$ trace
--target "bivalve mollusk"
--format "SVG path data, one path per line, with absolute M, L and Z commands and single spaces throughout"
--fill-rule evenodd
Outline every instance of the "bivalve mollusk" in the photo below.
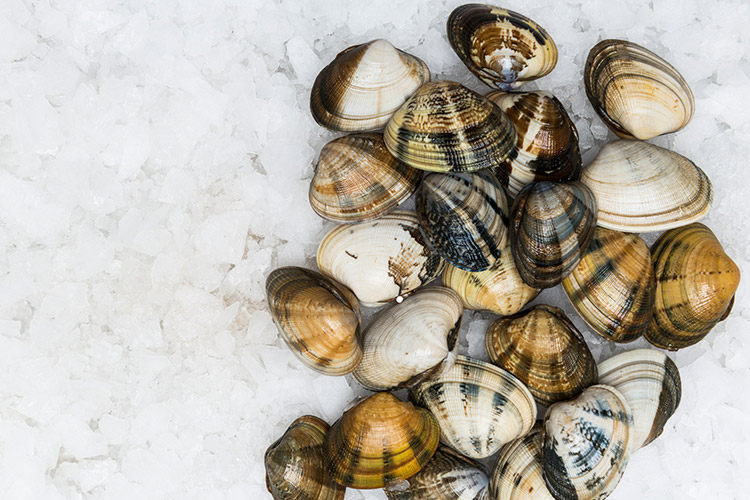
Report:
M 537 423 L 528 434 L 507 444 L 501 449 L 490 479 L 489 486 L 490 500 L 555 500 L 547 489 L 543 476 L 542 459 L 543 433 L 541 424 Z

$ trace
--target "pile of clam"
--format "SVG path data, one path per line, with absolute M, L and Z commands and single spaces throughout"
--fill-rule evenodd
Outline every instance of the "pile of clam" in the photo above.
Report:
M 712 186 L 705 173 L 688 158 L 644 141 L 682 129 L 694 114 L 691 88 L 674 67 L 646 48 L 623 40 L 603 40 L 590 50 L 584 71 L 585 91 L 598 115 L 620 139 L 605 145 L 590 164 L 583 167 L 576 129 L 562 103 L 549 92 L 514 90 L 553 71 L 558 49 L 549 34 L 531 19 L 499 7 L 471 4 L 455 8 L 447 22 L 448 40 L 468 69 L 493 89 L 484 96 L 452 81 L 432 81 L 426 63 L 380 39 L 345 49 L 320 73 L 312 87 L 310 105 L 314 120 L 331 130 L 349 133 L 328 143 L 321 152 L 309 190 L 310 205 L 318 215 L 339 224 L 324 236 L 316 253 L 319 272 L 294 266 L 276 269 L 267 277 L 267 300 L 279 332 L 301 362 L 328 376 L 350 375 L 374 395 L 355 403 L 331 426 L 315 416 L 301 416 L 265 454 L 268 490 L 278 499 L 342 499 L 346 488 L 383 488 L 392 499 L 603 499 L 614 490 L 632 454 L 658 437 L 681 400 L 681 383 L 675 363 L 659 349 L 631 349 L 597 364 L 583 336 L 561 309 L 547 305 L 525 308 L 542 290 L 560 284 L 572 305 L 592 331 L 611 342 L 626 343 L 644 337 L 657 348 L 675 350 L 696 344 L 730 312 L 740 272 L 709 228 L 697 221 L 706 215 L 712 202 Z M 484 340 L 490 363 L 457 354 L 464 309 L 482 310 L 500 317 L 488 327 Z M 665 231 L 650 249 L 636 233 Z M 360 307 L 382 307 L 364 326 Z M 478 460 L 497 455 L 489 475 Z M 415 194 L 415 211 L 396 209 Z M 400 389 L 408 391 L 408 402 L 392 392 Z M 442 286 L 428 285 L 442 273 Z

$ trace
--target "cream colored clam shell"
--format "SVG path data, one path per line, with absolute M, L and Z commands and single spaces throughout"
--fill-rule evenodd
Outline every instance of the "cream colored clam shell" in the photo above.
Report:
M 536 425 L 528 434 L 505 445 L 501 450 L 490 478 L 489 491 L 492 500 L 555 500 L 547 489 L 543 478 L 542 455 L 543 436 L 541 425 Z

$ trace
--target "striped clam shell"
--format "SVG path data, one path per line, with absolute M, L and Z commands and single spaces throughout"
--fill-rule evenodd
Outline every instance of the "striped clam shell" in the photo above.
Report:
M 266 295 L 269 309 L 282 337 L 299 360 L 311 368 L 326 375 L 344 375 L 354 370 L 363 355 L 359 342 L 361 318 L 358 301 L 351 291 L 339 283 L 311 270 L 293 266 L 278 268 L 270 273 L 266 282 Z
M 677 366 L 664 352 L 653 349 L 638 349 L 619 354 L 608 359 L 599 364 L 599 383 L 606 384 L 615 387 L 626 399 L 633 413 L 634 424 L 632 434 L 631 453 L 650 443 L 661 434 L 667 421 L 675 412 L 681 400 L 681 380 Z
M 395 304 L 379 312 L 368 325 L 363 335 L 363 355 L 362 360 L 353 374 L 359 383 L 371 390 L 385 390 L 415 383 L 436 370 L 450 366 L 455 360 L 463 309 L 460 299 L 456 293 L 445 287 L 428 287 L 417 291 L 401 304 Z
M 655 271 L 656 285 L 654 312 L 645 336 L 650 343 L 663 349 L 676 350 L 693 345 L 703 339 L 717 323 L 730 314 L 740 279 L 740 270 L 733 260 L 728 256 L 712 231 L 703 224 L 695 223 L 690 225 L 665 232 L 652 246 L 651 251 Z
M 490 324 L 485 335 L 486 350 L 492 362 L 510 372 L 525 384 L 539 404 L 547 406 L 555 402 L 570 399 L 578 395 L 587 387 L 597 382 L 597 373 L 596 362 L 583 337 L 561 309 L 544 305 L 539 305 L 531 309 L 507 318 L 501 318 Z
M 604 146 L 592 163 L 582 171 L 581 180 L 594 194 L 598 208 L 598 224 L 603 227 L 628 232 L 655 232 L 685 225 L 703 218 L 707 214 L 713 199 L 712 185 L 706 174 L 690 160 L 679 154 L 645 142 L 618 140 Z
M 531 183 L 544 180 L 553 181 L 578 180 L 582 166 L 577 130 L 560 101 L 550 93 L 545 91 L 511 92 L 493 91 L 485 96 L 497 104 L 509 117 L 517 130 L 517 153 L 507 158 L 496 171 L 504 180 L 509 197 L 515 197 L 522 188 Z
M 628 234 L 597 227 L 593 240 L 579 263 L 573 271 L 562 283 L 563 290 L 578 313 L 594 331 L 604 338 L 614 342 L 631 342 L 642 336 L 649 324 L 654 306 L 655 281 L 650 252 L 645 242 L 635 234 Z
M 511 249 L 519 274 L 526 283 L 535 288 L 550 288 L 561 282 L 575 267 L 586 250 L 593 236 L 596 225 L 596 202 L 590 190 L 579 182 L 555 183 L 544 181 L 527 186 L 520 192 L 514 203 L 510 228 Z
M 616 389 L 606 385 L 593 385 L 587 389 L 575 400 L 557 403 L 549 408 L 544 418 L 543 474 L 548 490 L 556 499 L 603 499 L 613 491 L 625 470 L 629 457 L 630 444 L 632 439 L 633 416 L 627 401 Z
M 506 197 L 503 189 L 492 173 L 486 172 L 475 173 L 433 173 L 426 175 L 417 193 L 416 202 L 417 214 L 422 228 L 434 248 L 445 260 L 458 267 L 470 271 L 481 271 L 489 268 L 500 254 L 507 237 L 508 209 Z
M 530 19 L 518 13 L 489 5 L 467 4 L 457 8 L 450 14 L 447 24 L 448 39 L 455 52 L 468 68 L 473 73 L 488 85 L 505 90 L 516 88 L 526 82 L 545 76 L 554 68 L 557 62 L 558 53 L 556 45 L 548 33 L 540 26 Z
M 347 132 L 374 131 L 383 127 L 394 113 L 421 85 L 430 80 L 430 72 L 425 63 L 418 58 L 397 49 L 386 40 L 381 39 L 347 48 L 336 56 L 334 60 L 319 73 L 312 87 L 310 105 L 313 118 L 321 125 L 334 131 Z
M 435 454 L 419 473 L 407 480 L 407 484 L 385 489 L 386 496 L 391 500 L 487 500 L 487 491 L 488 481 L 487 476 L 482 466 L 463 456 L 446 446 L 440 446 Z
M 317 417 L 306 415 L 295 420 L 280 439 L 275 442 L 266 450 L 264 458 L 267 488 L 275 500 L 294 500 L 304 498 L 323 500 L 343 500 L 345 496 L 345 488 L 335 482 L 324 466 L 322 452 L 324 439 L 329 427 L 327 423 Z
M 381 134 L 369 133 L 357 133 L 335 139 L 324 146 L 321 152 L 309 190 L 309 201 L 314 211 L 323 218 L 337 222 L 346 223 L 364 222 L 375 219 L 394 209 L 415 191 L 422 177 L 422 173 L 395 159 L 386 149 Z
M 625 40 L 608 39 L 600 42 L 590 50 L 585 66 L 584 79 L 586 93 L 596 112 L 610 129 L 621 138 L 646 140 L 681 129 L 687 125 L 694 113 L 694 100 L 692 92 L 686 81 L 674 67 L 654 53 L 639 45 Z
M 395 157 L 414 168 L 438 172 L 471 172 L 496 166 L 514 151 L 516 142 L 516 132 L 508 117 L 488 99 L 458 83 L 447 81 L 437 81 L 424 84 L 393 114 L 384 131 L 384 139 L 387 148 Z
M 553 496 L 548 491 L 543 477 L 542 460 L 543 434 L 542 427 L 538 422 L 528 434 L 505 445 L 501 450 L 491 476 L 489 486 L 491 500 L 554 500 Z
M 441 441 L 466 456 L 477 459 L 491 456 L 504 444 L 528 432 L 536 419 L 536 406 L 529 390 L 515 377 L 508 372 L 488 363 L 464 356 L 458 356 L 456 363 L 441 375 L 430 379 L 412 388 L 412 396 L 419 405 L 428 408 L 440 422 Z
M 409 478 L 418 472 L 434 454 L 438 447 L 440 432 L 436 419 L 429 411 L 399 400 L 392 393 L 380 392 L 362 401 L 344 413 L 342 417 L 331 426 L 324 443 L 324 458 L 330 472 L 337 482 L 345 486 L 360 489 L 383 488 L 391 482 Z
M 321 241 L 317 254 L 317 263 L 323 273 L 348 286 L 364 306 L 374 306 L 394 300 L 400 302 L 418 287 L 435 279 L 442 271 L 444 263 L 438 254 L 430 250 L 420 231 L 416 215 L 411 212 L 395 211 L 376 220 L 356 225 L 343 225 L 335 227 Z

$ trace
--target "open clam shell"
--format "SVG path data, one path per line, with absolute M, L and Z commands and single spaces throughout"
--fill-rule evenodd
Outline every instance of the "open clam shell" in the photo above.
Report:
M 323 274 L 330 276 L 349 287 L 364 306 L 375 306 L 395 300 L 399 302 L 420 286 L 433 280 L 443 270 L 444 262 L 437 253 L 431 252 L 420 231 L 416 215 L 412 212 L 396 211 L 370 222 L 354 225 L 341 225 L 331 230 L 320 243 L 317 254 L 317 263 Z
M 584 72 L 584 81 L 587 95 L 596 112 L 610 129 L 621 138 L 645 140 L 682 129 L 690 121 L 694 112 L 694 100 L 692 92 L 686 81 L 674 67 L 654 53 L 639 45 L 625 40 L 608 39 L 600 42 L 592 48 L 588 55 Z
M 642 336 L 649 324 L 654 306 L 655 281 L 650 252 L 645 242 L 638 236 L 598 227 L 591 243 L 577 266 L 562 283 L 563 290 L 578 313 L 595 332 L 606 339 L 615 342 L 631 342 Z
M 703 218 L 707 214 L 713 199 L 712 186 L 706 174 L 690 160 L 679 154 L 645 142 L 618 140 L 604 146 L 592 163 L 582 170 L 581 181 L 594 193 L 598 209 L 598 224 L 603 227 L 628 232 L 655 232 L 685 225 Z
M 438 447 L 440 432 L 436 419 L 429 411 L 399 400 L 389 392 L 380 392 L 362 401 L 344 413 L 342 417 L 331 426 L 324 443 L 324 458 L 331 474 L 338 483 L 348 487 L 363 489 L 382 488 L 392 482 L 409 478 L 418 472 L 433 455 Z
M 363 334 L 363 358 L 353 374 L 357 381 L 370 390 L 384 390 L 415 383 L 436 370 L 444 369 L 452 364 L 455 360 L 463 309 L 460 299 L 453 290 L 442 287 L 428 287 L 417 291 L 401 304 L 395 304 L 379 313 L 369 324 Z
M 695 223 L 690 225 L 670 230 L 661 235 L 651 248 L 651 252 L 655 270 L 656 286 L 654 311 L 645 336 L 648 341 L 658 347 L 671 350 L 676 350 L 693 345 L 703 339 L 717 323 L 729 316 L 740 279 L 740 270 L 733 260 L 728 256 L 712 231 L 703 224 Z
M 309 190 L 309 199 L 312 209 L 322 217 L 336 222 L 349 223 L 364 222 L 375 219 L 394 209 L 416 190 L 422 176 L 421 171 L 412 168 L 394 158 L 386 149 L 381 134 L 369 133 L 357 133 L 338 138 L 325 145 L 321 152 Z
M 501 449 L 490 479 L 489 489 L 491 500 L 555 500 L 547 489 L 543 476 L 542 459 L 543 433 L 541 424 L 537 423 L 528 434 L 507 444 Z
M 382 39 L 350 47 L 338 54 L 334 60 L 320 72 L 315 81 L 311 93 L 310 106 L 313 117 L 322 126 L 337 131 L 346 132 L 373 131 L 381 128 L 387 123 L 391 116 L 421 85 L 430 80 L 429 69 L 422 60 L 397 49 L 387 41 Z
M 496 166 L 514 151 L 516 142 L 516 132 L 508 117 L 491 101 L 459 84 L 451 81 L 437 81 L 424 84 L 393 114 L 384 131 L 385 144 L 392 155 L 414 168 L 438 172 L 471 172 Z
M 311 368 L 327 375 L 344 375 L 354 370 L 362 356 L 359 340 L 361 316 L 357 299 L 346 287 L 316 272 L 298 267 L 283 267 L 270 272 L 266 282 L 266 295 L 270 311 L 281 335 L 298 359 Z
M 530 19 L 518 13 L 489 5 L 467 4 L 456 8 L 449 17 L 447 24 L 448 39 L 455 52 L 468 68 L 473 73 L 488 85 L 505 90 L 515 88 L 526 82 L 545 76 L 555 67 L 558 55 L 557 47 L 548 33 L 540 26 Z

